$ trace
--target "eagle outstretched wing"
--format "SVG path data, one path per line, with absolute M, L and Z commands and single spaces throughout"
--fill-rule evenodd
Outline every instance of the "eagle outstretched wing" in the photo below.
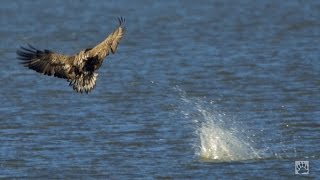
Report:
M 119 18 L 118 19 L 119 23 L 119 27 L 111 34 L 106 38 L 109 39 L 110 46 L 111 48 L 111 52 L 114 54 L 116 51 L 119 43 L 123 36 L 124 36 L 125 30 L 123 26 L 125 22 L 125 19 L 121 17 Z
M 28 46 L 30 47 L 20 47 L 20 48 L 17 52 L 18 58 L 24 66 L 36 71 L 37 72 L 50 76 L 52 75 L 59 78 L 69 79 L 68 74 L 67 72 L 70 70 L 70 66 L 68 60 L 69 60 L 69 56 L 58 54 L 46 49 L 42 51 L 37 49 L 30 45 Z
M 118 45 L 120 41 L 123 37 L 125 33 L 124 22 L 125 24 L 125 19 L 121 17 L 118 18 L 119 24 L 119 26 L 110 34 L 108 36 L 105 40 L 93 48 L 89 50 L 89 53 L 92 54 L 99 54 L 100 59 L 104 59 L 109 53 L 109 51 L 111 51 L 113 55 L 116 52 Z

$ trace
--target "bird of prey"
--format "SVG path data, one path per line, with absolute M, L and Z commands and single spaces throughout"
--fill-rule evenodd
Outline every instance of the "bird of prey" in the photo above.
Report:
M 121 17 L 119 19 L 118 17 L 119 25 L 104 41 L 92 48 L 85 49 L 74 55 L 67 55 L 56 53 L 52 51 L 46 49 L 42 51 L 42 50 L 37 49 L 30 45 L 27 47 L 21 47 L 17 51 L 17 58 L 21 60 L 21 64 L 30 69 L 34 70 L 39 73 L 50 76 L 66 79 L 76 92 L 84 92 L 88 93 L 95 87 L 98 74 L 96 71 L 100 68 L 102 64 L 104 59 L 109 55 L 110 51 L 113 55 L 116 51 L 119 43 L 125 33 L 124 23 L 125 19 Z

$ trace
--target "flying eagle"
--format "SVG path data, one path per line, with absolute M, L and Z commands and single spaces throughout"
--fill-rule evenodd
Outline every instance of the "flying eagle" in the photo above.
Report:
M 119 26 L 103 41 L 99 44 L 92 48 L 85 49 L 74 55 L 65 55 L 57 53 L 51 51 L 46 49 L 42 51 L 33 47 L 34 46 L 29 45 L 29 47 L 22 47 L 16 52 L 22 64 L 30 69 L 34 70 L 39 73 L 42 73 L 46 75 L 66 79 L 76 92 L 84 92 L 88 93 L 95 87 L 98 74 L 96 71 L 100 68 L 102 64 L 104 59 L 109 55 L 110 51 L 113 55 L 116 51 L 119 43 L 125 33 L 124 23 L 125 19 L 121 17 L 118 18 L 119 22 Z

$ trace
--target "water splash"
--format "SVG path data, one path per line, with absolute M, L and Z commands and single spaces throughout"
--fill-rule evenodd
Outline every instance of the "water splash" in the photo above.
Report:
M 214 121 L 215 118 L 212 118 L 208 116 L 203 116 L 205 119 L 205 121 L 200 123 L 200 126 L 197 127 L 197 134 L 199 137 L 199 146 L 197 152 L 198 156 L 199 156 L 204 160 L 229 161 L 233 161 L 253 159 L 260 158 L 259 154 L 249 143 L 241 139 L 239 133 L 238 129 L 227 129 L 223 127 Z M 223 116 L 219 118 L 219 121 L 223 120 Z M 215 116 L 214 113 L 210 115 Z
M 174 88 L 179 92 L 182 101 L 183 107 L 181 111 L 184 116 L 188 119 L 191 119 L 194 125 L 196 138 L 195 143 L 195 147 L 196 155 L 200 157 L 202 160 L 209 161 L 236 161 L 254 159 L 260 158 L 259 152 L 248 142 L 253 141 L 247 136 L 246 136 L 245 132 L 237 122 L 223 113 L 216 111 L 214 102 L 212 101 L 208 104 L 205 100 L 197 99 L 193 99 L 187 98 L 186 93 L 178 87 Z

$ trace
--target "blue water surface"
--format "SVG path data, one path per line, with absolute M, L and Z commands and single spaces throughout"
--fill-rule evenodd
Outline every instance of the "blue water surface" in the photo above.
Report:
M 91 1 L 87 0 L 45 1 L 4 0 L 0 7 L 0 66 L 0 178 L 27 179 L 183 179 L 255 179 L 259 178 L 282 179 L 298 178 L 303 175 L 296 175 L 294 162 L 304 160 L 310 162 L 310 174 L 303 177 L 317 178 L 320 174 L 320 108 L 320 45 L 320 1 L 275 1 L 232 0 L 168 1 L 125 0 L 115 1 Z M 15 53 L 18 46 L 30 43 L 36 47 L 66 54 L 74 54 L 83 49 L 91 47 L 102 41 L 117 25 L 118 16 L 125 16 L 127 31 L 116 54 L 108 56 L 100 70 L 96 88 L 89 94 L 79 94 L 73 91 L 65 80 L 39 74 L 20 65 Z

